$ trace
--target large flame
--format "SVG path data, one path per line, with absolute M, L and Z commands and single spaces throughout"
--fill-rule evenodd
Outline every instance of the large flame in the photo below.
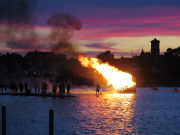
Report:
M 133 78 L 131 74 L 124 72 L 123 72 L 112 66 L 111 66 L 107 63 L 105 64 L 99 63 L 99 59 L 93 58 L 88 58 L 81 55 L 79 55 L 79 60 L 83 66 L 88 67 L 94 68 L 95 69 L 100 73 L 104 76 L 103 77 L 107 79 L 107 81 L 108 85 L 112 85 L 116 90 L 123 90 L 133 86 L 136 85 L 134 81 L 133 83 Z

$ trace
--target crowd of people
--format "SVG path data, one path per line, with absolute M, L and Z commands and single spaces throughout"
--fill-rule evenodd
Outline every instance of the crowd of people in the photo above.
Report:
M 13 82 L 8 85 L 5 82 L 5 84 L 1 83 L 0 85 L 0 89 L 2 92 L 9 93 L 18 93 L 18 89 L 20 93 L 31 93 L 31 89 L 28 88 L 28 83 L 26 82 L 23 84 L 21 80 L 20 83 L 17 83 Z M 64 95 L 65 91 L 66 88 L 64 83 L 58 83 L 60 84 L 54 83 L 53 85 L 52 92 L 55 96 L 57 92 L 59 89 L 59 95 L 62 96 Z M 45 94 L 47 93 L 47 89 L 48 85 L 46 82 L 43 82 L 41 86 L 39 83 L 35 84 L 35 93 L 40 93 Z M 96 85 L 96 95 L 99 95 L 99 91 L 101 95 L 100 89 L 100 85 L 98 85 L 100 84 Z M 68 82 L 67 87 L 67 95 L 70 95 L 70 85 Z M 8 91 L 8 87 L 9 85 L 9 92 Z
M 28 83 L 26 82 L 23 84 L 21 80 L 20 83 L 17 83 L 13 82 L 8 85 L 5 83 L 6 84 L 1 83 L 0 85 L 0 89 L 2 92 L 9 93 L 18 93 L 18 89 L 20 93 L 31 93 L 31 90 L 33 90 L 28 88 Z M 57 90 L 58 87 L 59 91 L 60 96 L 64 95 L 65 91 L 65 84 L 63 83 L 58 83 L 60 84 L 55 83 L 54 82 L 52 91 L 54 95 L 56 94 Z M 43 82 L 41 86 L 39 83 L 35 84 L 35 93 L 40 93 L 44 94 L 47 93 L 48 85 L 46 82 Z M 70 84 L 67 84 L 67 95 L 70 95 Z M 9 92 L 8 90 L 9 87 Z
M 63 83 L 58 83 L 60 84 L 54 83 L 52 93 L 53 91 L 54 95 L 56 94 L 57 90 L 58 87 L 59 91 L 60 96 L 64 95 L 65 91 L 65 84 Z M 70 84 L 67 84 L 67 95 L 70 95 Z
M 8 93 L 8 85 L 9 87 L 9 92 L 15 93 L 16 92 L 17 93 L 19 88 L 20 88 L 20 92 L 23 92 L 23 85 L 21 81 L 19 84 L 18 84 L 14 82 L 10 83 L 9 85 L 5 83 L 6 84 L 1 83 L 0 86 L 2 92 L 4 92 L 5 89 L 5 93 Z M 25 86 L 26 89 L 27 86 L 25 81 L 25 83 L 26 88 Z

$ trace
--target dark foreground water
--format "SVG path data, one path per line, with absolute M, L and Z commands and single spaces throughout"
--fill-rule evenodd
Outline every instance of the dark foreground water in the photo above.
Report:
M 158 87 L 159 91 L 148 91 L 149 88 L 137 88 L 137 94 L 108 94 L 104 93 L 98 97 L 94 94 L 76 94 L 75 97 L 55 98 L 51 97 L 15 96 L 0 96 L 0 106 L 6 106 L 7 130 L 7 135 L 49 135 L 49 110 L 52 109 L 54 110 L 54 134 L 57 135 L 66 134 L 64 135 L 79 134 L 154 134 L 152 135 L 159 134 L 165 135 L 176 134 L 180 134 L 180 92 L 162 91 L 162 89 L 171 89 L 173 88 L 164 88 L 159 88 Z M 0 132 L 1 130 L 1 110 L 0 112 Z

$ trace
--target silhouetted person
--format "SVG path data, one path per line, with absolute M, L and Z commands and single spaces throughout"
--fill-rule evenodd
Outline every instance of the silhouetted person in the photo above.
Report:
M 20 89 L 20 93 L 23 93 L 23 84 L 21 80 L 19 85 Z
M 48 84 L 46 84 L 46 81 L 44 85 L 45 93 L 47 93 L 47 88 Z
M 4 86 L 3 82 L 2 84 L 1 82 L 1 87 L 3 93 Z
M 14 88 L 16 93 L 18 93 L 18 84 L 14 84 Z
M 65 91 L 65 85 L 66 84 L 62 83 L 62 95 L 64 95 Z
M 26 93 L 27 87 L 26 81 L 24 84 L 24 93 Z
M 11 94 L 13 91 L 13 83 L 10 84 Z
M 59 83 L 59 91 L 61 97 L 62 94 L 62 83 Z
M 35 84 L 35 94 L 37 91 L 37 84 Z
M 98 84 L 96 87 L 96 94 L 97 96 L 97 92 L 99 96 L 100 85 Z
M 57 86 L 56 82 L 53 86 L 53 92 L 55 96 L 56 93 L 58 84 Z
M 156 88 L 154 85 L 153 90 L 157 90 L 157 86 Z
M 40 87 L 39 82 L 37 86 L 38 88 L 38 93 L 40 93 Z
M 12 86 L 12 90 L 14 94 L 15 91 L 15 85 L 16 85 L 13 81 Z
M 42 86 L 42 93 L 45 93 L 45 85 L 43 81 Z
M 178 90 L 177 89 L 176 85 L 174 90 Z
M 70 84 L 68 84 L 67 87 L 67 95 L 70 95 Z

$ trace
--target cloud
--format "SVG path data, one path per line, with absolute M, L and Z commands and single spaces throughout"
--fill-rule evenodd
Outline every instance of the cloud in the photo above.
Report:
M 107 40 L 116 37 L 120 39 L 122 37 L 143 37 L 160 35 L 165 36 L 180 36 L 180 18 L 179 14 L 180 10 L 180 0 L 161 0 L 157 1 L 153 0 L 150 1 L 138 0 L 121 1 L 117 0 L 112 1 L 108 0 L 99 1 L 95 0 L 88 1 L 80 0 L 78 2 L 66 0 L 57 1 L 41 0 L 38 1 L 38 7 L 36 16 L 38 17 L 38 23 L 40 26 L 45 25 L 45 21 L 48 17 L 47 24 L 49 25 L 45 28 L 51 28 L 52 32 L 43 37 L 40 36 L 34 31 L 36 22 L 33 17 L 34 10 L 36 6 L 36 0 L 0 0 L 0 37 L 0 41 L 6 42 L 8 47 L 11 49 L 20 49 L 24 50 L 33 49 L 49 49 L 47 46 L 51 43 L 52 50 L 77 51 L 72 44 L 71 40 L 81 41 L 85 43 L 86 48 L 109 50 L 116 50 L 113 45 L 115 45 L 113 41 L 108 44 L 104 44 L 100 43 L 96 44 L 90 44 L 94 40 Z M 52 14 L 48 11 L 59 11 L 59 9 L 66 12 L 70 12 L 77 15 L 78 17 L 68 13 L 58 12 Z M 67 20 L 68 17 L 73 18 L 71 22 Z M 51 42 L 49 41 L 51 36 Z M 89 40 L 89 44 L 86 44 Z M 46 36 L 49 34 L 49 37 Z
M 0 32 L 1 36 L 0 39 L 0 43 L 6 44 L 4 45 L 11 50 L 14 50 L 12 49 L 18 50 L 16 49 L 27 51 L 38 49 L 42 50 L 48 50 L 49 52 L 50 48 L 48 44 L 47 45 L 47 40 L 46 36 L 40 35 L 42 34 L 37 34 L 37 31 L 35 31 L 34 26 L 28 25 L 23 25 L 19 24 L 13 25 L 8 26 L 4 24 L 0 24 Z M 2 45 L 2 44 L 0 45 L 1 47 Z
M 73 46 L 69 40 L 73 37 L 74 33 L 74 31 L 78 31 L 82 28 L 82 24 L 80 20 L 75 16 L 68 13 L 58 12 L 57 14 L 56 12 L 52 14 L 51 15 L 47 20 L 47 25 L 49 26 L 42 27 L 36 26 L 36 27 L 31 24 L 32 14 L 31 12 L 29 13 L 32 9 L 27 9 L 25 8 L 30 8 L 29 5 L 30 4 L 28 0 L 17 0 L 17 4 L 15 0 L 13 1 L 15 5 L 12 5 L 12 3 L 5 3 L 9 7 L 16 7 L 14 10 L 3 10 L 2 15 L 0 12 L 0 42 L 1 42 L 5 43 L 7 48 L 16 50 L 16 49 L 20 50 L 29 51 L 37 49 L 39 50 L 43 50 L 59 52 L 71 54 L 76 54 L 78 49 L 77 50 L 77 46 Z M 16 16 L 9 19 L 8 16 L 9 13 L 11 17 L 12 12 L 17 12 L 15 9 L 17 8 L 21 9 L 23 4 L 21 3 L 25 3 L 27 7 L 24 7 L 22 11 L 26 12 L 29 14 L 23 13 L 18 16 L 17 14 Z M 43 30 L 47 33 L 42 34 L 42 30 Z M 22 18 L 19 20 L 18 22 L 18 18 Z M 40 30 L 39 32 L 38 34 L 38 30 Z M 26 19 L 29 18 L 30 20 Z
M 85 47 L 94 49 L 107 50 L 118 50 L 120 49 L 113 48 L 114 44 L 106 43 L 95 43 L 93 44 L 88 44 L 84 45 Z
M 125 52 L 121 51 L 111 51 L 110 49 L 111 52 L 114 56 L 114 58 L 120 58 L 121 56 L 126 57 L 132 57 L 132 51 Z M 85 54 L 89 57 L 95 57 L 100 54 L 106 52 L 104 51 L 85 51 Z M 139 55 L 140 53 L 135 51 L 134 50 L 133 55 Z M 143 49 L 139 50 L 140 51 Z
M 38 46 L 38 44 L 34 45 L 29 42 L 26 40 L 23 41 L 22 39 L 21 41 L 15 42 L 6 42 L 6 47 L 8 47 L 12 49 L 20 49 L 25 51 L 36 50 L 34 49 L 39 50 L 44 50 L 49 51 L 51 48 L 48 46 L 43 44 L 39 44 Z
M 180 9 L 169 8 L 165 8 L 157 9 L 159 8 L 146 9 L 142 8 L 144 9 L 137 9 L 125 10 L 124 14 L 122 13 L 123 9 L 116 12 L 120 13 L 118 18 L 111 18 L 113 17 L 108 18 L 109 16 L 103 19 L 95 16 L 94 19 L 88 19 L 82 20 L 84 26 L 81 32 L 82 33 L 77 33 L 76 38 L 80 40 L 88 40 L 101 39 L 105 39 L 113 37 L 138 37 L 155 35 L 174 36 L 179 36 L 180 34 L 180 17 L 179 15 Z M 107 10 L 104 14 L 106 14 L 106 12 L 111 12 L 108 14 L 114 14 L 112 13 L 116 11 Z

